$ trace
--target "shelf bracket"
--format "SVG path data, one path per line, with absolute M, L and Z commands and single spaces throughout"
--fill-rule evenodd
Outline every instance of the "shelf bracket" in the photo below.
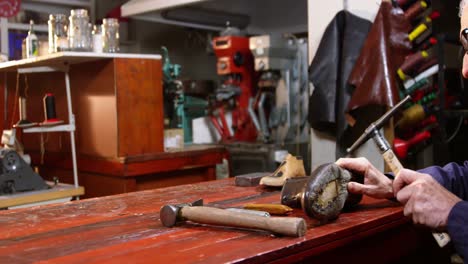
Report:
M 48 66 L 32 67 L 22 68 L 18 68 L 17 70 L 19 74 L 35 73 L 54 72 L 68 72 L 69 68 L 67 65 L 62 65 L 64 66 L 56 66 L 52 67 Z

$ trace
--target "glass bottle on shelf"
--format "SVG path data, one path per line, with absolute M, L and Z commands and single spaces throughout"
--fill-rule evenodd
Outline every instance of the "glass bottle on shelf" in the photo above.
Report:
M 34 21 L 32 20 L 30 20 L 30 26 L 27 37 L 26 38 L 26 46 L 25 44 L 26 50 L 26 57 L 28 58 L 37 57 L 39 48 L 38 45 L 38 39 L 34 32 Z
M 64 51 L 68 50 L 69 47 L 67 31 L 68 31 L 68 20 L 65 14 L 50 14 L 48 23 L 49 45 L 49 50 L 48 48 L 49 53 Z
M 103 19 L 102 29 L 103 43 L 103 51 L 105 52 L 114 53 L 119 51 L 119 24 L 117 19 L 113 18 L 106 18 L 108 19 Z
M 68 37 L 70 50 L 77 51 L 90 51 L 91 49 L 89 23 L 89 19 L 87 10 L 83 9 L 75 9 L 71 10 L 71 14 L 69 18 L 69 32 Z
M 93 24 L 89 23 L 88 22 L 87 33 L 86 31 L 86 36 L 88 40 L 87 41 L 89 44 L 89 51 L 93 51 L 93 35 L 92 37 Z
M 99 53 L 103 51 L 103 39 L 102 34 L 101 25 L 94 25 L 93 32 L 92 30 L 93 47 L 93 51 Z

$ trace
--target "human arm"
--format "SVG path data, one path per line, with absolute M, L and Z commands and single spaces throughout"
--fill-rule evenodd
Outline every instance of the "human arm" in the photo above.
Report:
M 440 184 L 453 193 L 459 197 L 464 200 L 468 200 L 468 161 L 466 161 L 461 165 L 453 162 L 448 164 L 443 167 L 433 166 L 418 170 L 418 172 L 425 173 L 430 175 Z
M 446 229 L 448 232 L 458 253 L 464 257 L 468 257 L 468 202 L 462 200 L 443 186 L 437 182 L 437 178 L 440 174 L 431 175 L 419 172 L 403 169 L 400 172 L 394 182 L 393 188 L 397 199 L 405 205 L 404 212 L 405 216 L 411 217 L 413 221 L 418 224 L 422 224 L 435 229 Z
M 406 169 L 402 169 L 397 176 L 393 183 L 394 194 L 398 201 L 405 205 L 404 212 L 405 216 L 411 217 L 414 223 L 425 225 L 434 229 L 445 229 L 447 225 L 448 217 L 451 210 L 457 202 L 461 201 L 461 199 L 449 191 L 435 180 L 431 175 Z
M 460 186 L 468 186 L 465 181 L 468 179 L 467 169 L 468 165 L 466 161 L 462 167 L 455 164 L 449 164 L 444 167 L 429 167 L 418 172 L 403 169 L 400 173 L 395 181 L 399 189 L 394 191 L 397 195 L 400 189 L 411 187 L 400 195 L 401 202 L 408 202 L 412 192 L 412 188 L 411 183 L 421 176 L 415 188 L 420 188 L 424 185 L 428 185 L 427 192 L 420 194 L 414 195 L 413 200 L 409 205 L 406 203 L 404 211 L 405 215 L 411 216 L 416 223 L 424 224 L 428 223 L 434 227 L 447 230 L 458 253 L 468 259 L 468 201 L 462 201 L 459 197 L 466 198 L 467 191 L 461 192 L 468 189 Z M 394 197 L 392 192 L 395 186 L 392 186 L 392 181 L 379 171 L 365 158 L 342 158 L 335 162 L 340 167 L 363 174 L 365 176 L 364 185 L 353 182 L 348 183 L 348 192 L 365 194 L 377 198 L 390 198 Z M 419 213 L 424 206 L 428 206 L 424 199 L 433 199 L 438 201 L 433 205 L 438 210 L 426 209 L 426 213 L 431 213 L 436 216 L 439 213 L 444 216 L 437 219 L 428 219 L 428 215 L 422 215 Z M 446 189 L 455 190 L 455 194 L 461 194 L 461 196 L 457 197 Z M 421 180 L 425 184 L 420 184 Z M 407 178 L 411 177 L 412 181 Z
M 456 203 L 450 212 L 448 217 L 447 230 L 457 251 L 460 255 L 466 259 L 468 258 L 468 201 L 461 201 Z

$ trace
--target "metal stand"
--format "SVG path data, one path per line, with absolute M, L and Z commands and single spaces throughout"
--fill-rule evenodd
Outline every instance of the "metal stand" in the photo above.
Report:
M 75 124 L 75 117 L 72 111 L 72 105 L 70 84 L 69 73 L 69 67 L 65 66 L 66 67 L 43 67 L 21 68 L 17 70 L 19 74 L 31 73 L 50 72 L 58 72 L 56 71 L 64 72 L 65 76 L 65 84 L 67 100 L 68 116 L 69 120 L 69 124 L 53 126 L 51 127 L 34 127 L 22 130 L 25 133 L 34 133 L 61 132 L 59 131 L 69 132 L 70 136 L 71 150 L 72 154 L 73 176 L 75 189 L 79 187 L 78 180 L 77 160 L 76 155 L 76 151 L 75 138 L 74 133 L 76 129 Z M 80 199 L 77 195 L 76 200 Z

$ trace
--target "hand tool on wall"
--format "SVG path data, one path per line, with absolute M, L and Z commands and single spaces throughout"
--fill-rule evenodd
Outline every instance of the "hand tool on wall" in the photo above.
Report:
M 347 184 L 351 181 L 363 182 L 362 175 L 355 174 L 332 163 L 323 164 L 313 171 L 310 177 L 301 177 L 291 178 L 286 181 L 282 189 L 281 196 L 281 203 L 295 208 L 302 208 L 308 216 L 319 220 L 323 223 L 337 218 L 344 207 L 349 208 L 359 203 L 363 195 L 349 194 L 347 190 Z
M 411 100 L 411 96 L 407 96 L 401 101 L 389 110 L 381 117 L 376 121 L 372 123 L 356 141 L 351 147 L 347 149 L 348 154 L 354 151 L 369 139 L 372 138 L 376 144 L 384 159 L 386 163 L 395 176 L 398 176 L 398 174 L 403 167 L 387 141 L 383 135 L 379 131 L 386 122 L 395 114 L 398 109 Z M 445 246 L 450 240 L 449 234 L 444 233 L 433 233 L 433 235 L 440 247 Z
M 299 237 L 305 235 L 307 228 L 305 220 L 297 217 L 268 217 L 246 214 L 242 214 L 223 209 L 211 207 L 203 206 L 203 200 L 200 200 L 190 203 L 175 205 L 166 205 L 161 208 L 160 213 L 160 219 L 163 225 L 167 227 L 171 227 L 186 220 L 198 223 L 244 228 L 265 230 L 277 234 L 282 235 Z

